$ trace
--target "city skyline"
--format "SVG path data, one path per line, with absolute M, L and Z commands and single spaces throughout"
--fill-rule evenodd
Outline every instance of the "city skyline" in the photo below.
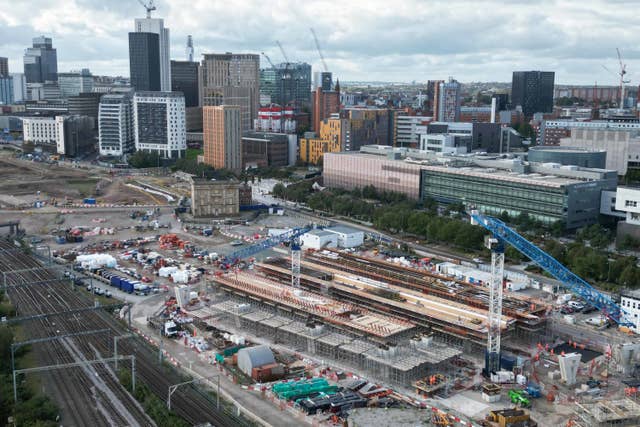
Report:
M 196 0 L 188 2 L 160 0 L 152 16 L 165 19 L 165 26 L 171 28 L 171 59 L 184 61 L 187 35 L 193 35 L 196 60 L 200 60 L 203 53 L 267 53 L 276 63 L 285 61 L 275 42 L 280 39 L 290 60 L 309 62 L 316 71 L 323 69 L 309 27 L 315 28 L 330 71 L 342 81 L 425 82 L 429 79 L 445 79 L 451 75 L 461 82 L 480 81 L 509 82 L 513 70 L 555 70 L 557 84 L 585 84 L 614 85 L 618 83 L 616 47 L 621 48 L 632 86 L 640 82 L 640 50 L 636 48 L 632 28 L 634 3 L 630 1 L 557 2 L 553 1 L 513 2 L 507 4 L 491 1 L 483 2 L 484 8 L 468 1 L 401 1 L 391 10 L 385 1 L 338 3 L 314 0 L 303 4 L 292 0 L 282 0 L 267 7 L 258 1 L 246 0 L 229 7 L 225 2 Z M 22 72 L 22 57 L 32 38 L 42 35 L 52 38 L 58 51 L 60 71 L 88 67 L 96 75 L 129 75 L 127 37 L 133 18 L 144 18 L 145 10 L 136 0 L 121 0 L 107 4 L 93 0 L 13 2 L 0 0 L 0 52 L 9 58 L 11 72 Z M 267 66 L 265 59 L 261 57 L 261 68 Z

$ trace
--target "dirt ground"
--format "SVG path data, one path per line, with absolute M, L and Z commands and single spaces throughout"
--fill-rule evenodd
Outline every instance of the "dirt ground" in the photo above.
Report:
M 156 197 L 125 185 L 126 177 L 118 177 L 112 178 L 98 170 L 77 169 L 50 164 L 16 159 L 8 155 L 0 155 L 0 208 L 13 207 L 25 207 L 31 205 L 36 201 L 64 202 L 65 198 L 76 202 L 85 197 L 96 197 L 105 203 L 116 203 L 129 204 L 133 203 L 146 204 L 160 203 Z

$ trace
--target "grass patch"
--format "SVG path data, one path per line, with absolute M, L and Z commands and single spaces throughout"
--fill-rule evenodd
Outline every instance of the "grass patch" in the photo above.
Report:
M 98 181 L 97 179 L 79 179 L 75 180 L 67 180 L 66 182 L 67 186 L 78 191 L 82 197 L 90 197 L 94 195 L 95 191 L 96 185 Z
M 189 149 L 189 147 L 186 151 L 185 158 L 188 160 L 196 160 L 198 155 L 202 155 L 203 154 L 203 150 L 201 149 Z

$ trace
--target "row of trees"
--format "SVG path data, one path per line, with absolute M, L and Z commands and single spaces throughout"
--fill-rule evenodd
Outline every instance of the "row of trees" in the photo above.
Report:
M 597 282 L 606 287 L 612 289 L 619 287 L 635 288 L 640 286 L 640 269 L 637 265 L 637 257 L 613 255 L 605 251 L 592 247 L 586 246 L 583 242 L 578 241 L 565 245 L 555 240 L 547 240 L 544 245 L 544 250 L 576 274 L 586 280 L 592 282 Z

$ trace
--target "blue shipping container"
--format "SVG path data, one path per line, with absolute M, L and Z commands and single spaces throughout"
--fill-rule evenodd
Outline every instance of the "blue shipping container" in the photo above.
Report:
M 117 276 L 112 276 L 111 279 L 111 285 L 113 286 L 120 287 L 120 278 Z
M 121 280 L 121 284 L 120 289 L 125 292 L 132 293 L 133 293 L 134 289 L 134 287 L 132 283 L 127 280 L 123 280 L 125 279 Z
M 85 198 L 83 201 L 84 204 L 96 204 L 96 199 L 94 198 Z

